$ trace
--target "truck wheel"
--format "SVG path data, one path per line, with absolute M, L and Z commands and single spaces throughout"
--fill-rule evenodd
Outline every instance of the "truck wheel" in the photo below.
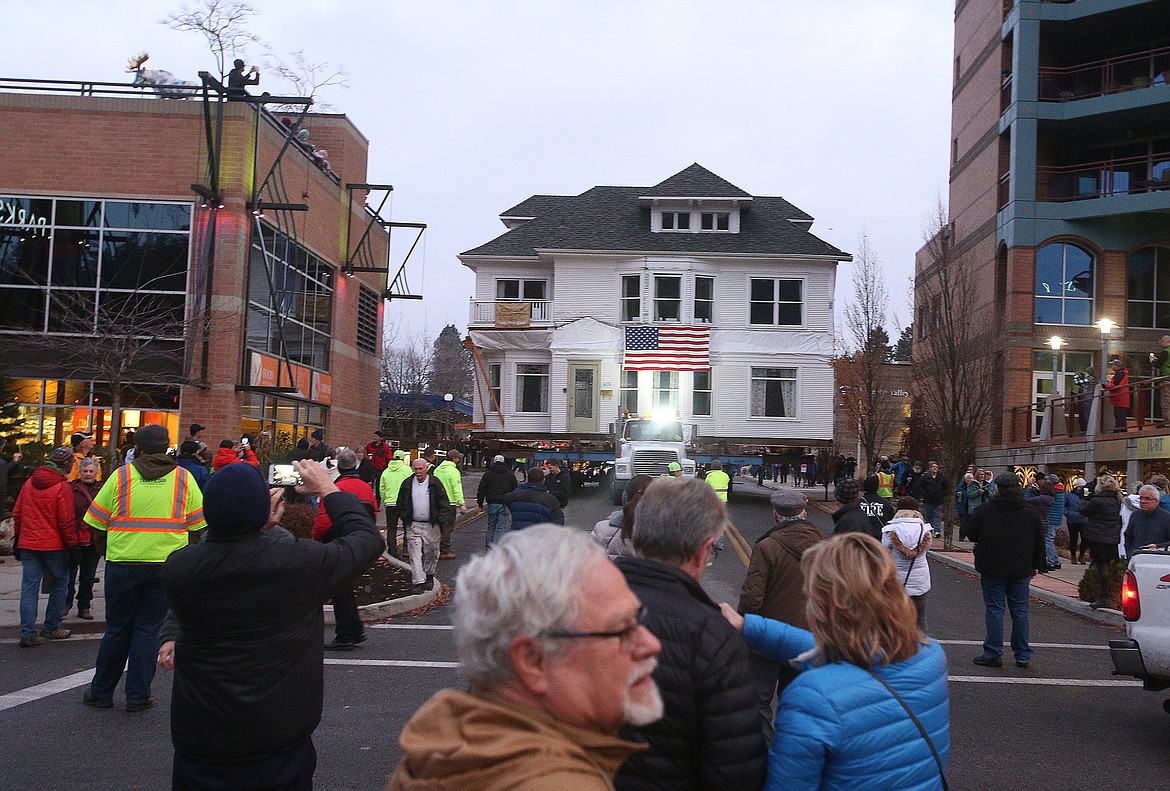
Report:
M 614 505 L 621 505 L 624 493 L 627 483 L 626 481 L 619 481 L 615 478 L 614 478 L 611 485 L 612 503 Z

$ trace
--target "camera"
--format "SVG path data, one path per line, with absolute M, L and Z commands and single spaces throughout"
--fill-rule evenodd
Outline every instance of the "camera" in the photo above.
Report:
M 301 476 L 291 464 L 273 464 L 269 470 L 268 485 L 279 487 L 293 487 L 304 484 Z
M 249 438 L 245 436 L 241 438 L 240 442 L 241 446 L 245 447 L 249 446 L 250 442 Z

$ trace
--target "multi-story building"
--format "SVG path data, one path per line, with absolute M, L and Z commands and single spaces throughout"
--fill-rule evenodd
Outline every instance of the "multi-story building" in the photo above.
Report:
M 344 115 L 301 113 L 305 100 L 284 112 L 268 112 L 262 98 L 229 97 L 213 80 L 204 88 L 173 89 L 60 82 L 6 81 L 0 84 L 0 121 L 8 131 L 8 153 L 0 167 L 0 348 L 18 392 L 24 441 L 62 444 L 74 430 L 94 430 L 100 445 L 123 441 L 126 431 L 147 422 L 163 423 L 178 441 L 193 421 L 208 426 L 208 439 L 266 433 L 273 456 L 319 427 L 334 445 L 364 439 L 377 427 L 382 300 L 386 289 L 387 229 L 364 205 L 368 142 Z M 111 406 L 120 401 L 121 436 L 111 436 Z
M 809 233 L 813 218 L 780 197 L 753 196 L 696 164 L 651 187 L 594 187 L 577 196 L 534 195 L 500 215 L 508 230 L 496 239 L 462 254 L 459 259 L 477 274 L 468 332 L 478 358 L 474 422 L 478 436 L 568 444 L 605 442 L 618 416 L 665 410 L 694 425 L 701 453 L 736 456 L 770 446 L 777 453 L 828 445 L 833 435 L 833 299 L 837 265 L 851 257 Z
M 1093 422 L 1074 396 L 1082 389 L 1073 377 L 1087 371 L 1100 377 L 1105 355 L 1122 357 L 1134 381 L 1151 376 L 1147 354 L 1160 349 L 1158 339 L 1170 330 L 1170 233 L 1165 222 L 1170 203 L 1170 7 L 1166 0 L 959 0 L 956 4 L 949 221 L 917 259 L 916 339 L 919 343 L 938 328 L 938 305 L 930 303 L 939 248 L 967 272 L 962 286 L 970 294 L 966 320 L 977 329 L 972 336 L 997 359 L 991 379 L 996 409 L 979 449 L 980 463 L 1021 467 L 1050 466 L 1069 475 L 1093 472 L 1101 463 L 1132 478 L 1162 466 L 1162 432 L 1153 429 L 1149 385 L 1137 387 L 1129 426 L 1114 425 L 1109 407 Z M 1041 419 L 1055 379 L 1059 396 L 1048 422 Z M 1064 342 L 1054 359 L 1048 340 L 1053 336 Z

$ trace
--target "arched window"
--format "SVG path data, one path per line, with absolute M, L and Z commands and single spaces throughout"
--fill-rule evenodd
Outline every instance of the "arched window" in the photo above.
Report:
M 1040 324 L 1075 325 L 1090 325 L 1092 318 L 1093 284 L 1093 258 L 1091 254 L 1074 245 L 1066 243 L 1052 243 L 1038 249 L 1036 258 L 1035 323 Z
M 1127 269 L 1127 325 L 1133 327 L 1170 329 L 1170 248 L 1162 246 L 1149 246 L 1134 251 L 1128 256 Z

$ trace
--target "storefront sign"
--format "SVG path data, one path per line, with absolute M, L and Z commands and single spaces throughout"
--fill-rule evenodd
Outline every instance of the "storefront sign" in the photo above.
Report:
M 251 350 L 248 385 L 252 387 L 265 388 L 276 388 L 295 387 L 295 396 L 308 400 L 315 400 L 325 403 L 331 403 L 332 387 L 332 377 L 327 374 L 322 374 L 304 366 L 284 361 L 276 357 Z M 324 377 L 328 384 L 320 384 L 318 377 Z M 322 399 L 321 394 L 328 396 Z
M 1162 436 L 1144 437 L 1137 440 L 1136 458 L 1141 460 L 1148 459 L 1161 459 L 1170 456 L 1170 437 Z
M 17 202 L 12 200 L 0 199 L 0 225 L 14 226 L 31 231 L 33 235 L 38 235 L 44 237 L 48 235 L 47 218 L 38 216 L 24 208 L 21 208 Z
M 1097 463 L 1108 462 L 1124 462 L 1127 457 L 1127 445 L 1126 440 L 1098 441 L 1092 448 L 1093 456 Z
M 332 376 L 318 371 L 314 371 L 312 383 L 312 400 L 321 403 L 328 404 L 332 404 L 332 397 L 333 383 Z

